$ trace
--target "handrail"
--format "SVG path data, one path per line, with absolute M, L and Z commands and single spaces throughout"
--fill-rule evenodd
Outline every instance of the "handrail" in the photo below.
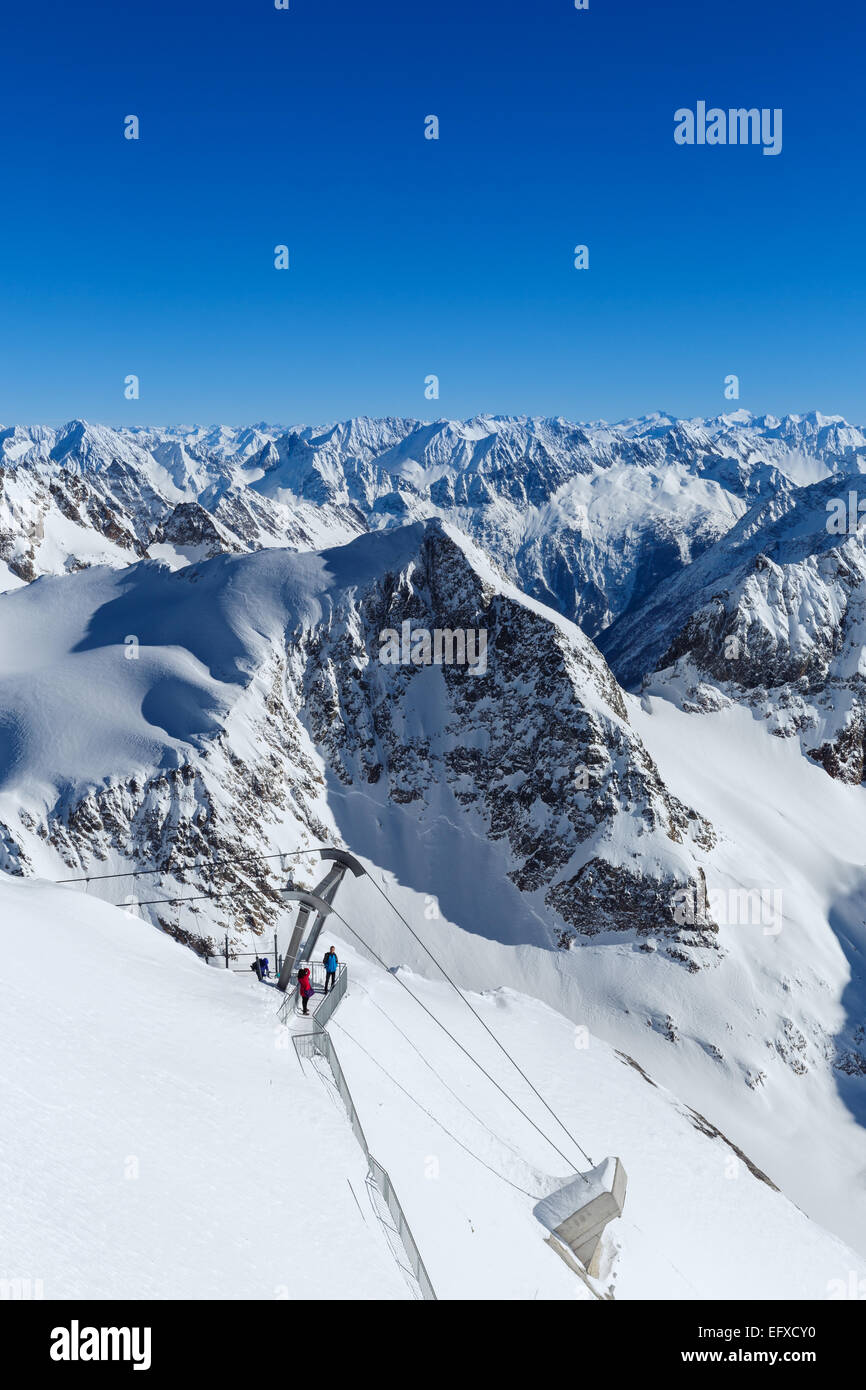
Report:
M 311 1019 L 315 1017 L 327 1021 L 346 992 L 347 986 L 347 968 L 343 963 L 338 965 L 334 986 L 325 995 L 324 990 L 312 997 L 319 1000 L 313 1012 L 308 1015 Z M 299 985 L 297 979 L 291 992 L 287 991 L 277 1014 L 281 1022 L 288 1023 L 289 1016 L 296 1011 L 299 994 Z M 302 963 L 310 970 L 314 991 L 317 986 L 324 986 L 326 972 L 323 964 L 306 961 Z
M 371 1153 L 344 1073 L 339 1061 L 334 1043 L 322 1022 L 330 1018 L 347 991 L 348 975 L 346 966 L 341 964 L 334 987 L 310 1017 L 314 1030 L 293 1035 L 293 1041 L 298 1057 L 310 1059 L 317 1054 L 322 1056 L 329 1065 L 337 1090 L 345 1106 L 351 1127 L 368 1163 L 368 1176 L 381 1195 L 391 1215 L 423 1299 L 436 1301 L 437 1297 L 412 1232 L 387 1171 Z M 297 983 L 295 990 L 284 1002 L 279 1012 L 280 1020 L 287 1024 L 297 992 Z M 317 967 L 313 965 L 310 970 L 315 984 Z
M 323 1029 L 347 991 L 348 978 L 346 965 L 341 965 L 338 970 L 334 984 L 317 1007 L 314 1015 L 318 1023 Z

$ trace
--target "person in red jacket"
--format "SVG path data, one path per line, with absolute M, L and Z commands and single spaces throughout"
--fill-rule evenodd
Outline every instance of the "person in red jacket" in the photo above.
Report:
M 308 1015 L 308 1003 L 314 992 L 309 969 L 304 966 L 298 973 L 299 990 L 303 1006 L 303 1014 Z

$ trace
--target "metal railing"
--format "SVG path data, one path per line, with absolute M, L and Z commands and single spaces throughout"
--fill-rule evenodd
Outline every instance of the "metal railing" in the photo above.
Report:
M 436 1301 L 437 1298 L 419 1250 L 387 1171 L 367 1149 L 366 1154 L 369 1166 L 370 1177 L 381 1194 L 395 1223 L 395 1227 L 420 1290 L 423 1299 Z
M 318 1054 L 324 1057 L 330 1067 L 337 1089 L 346 1108 L 351 1126 L 357 1140 L 369 1161 L 370 1153 L 357 1110 L 336 1053 L 335 1047 L 329 1034 L 322 1028 L 313 1032 L 295 1035 L 294 1044 L 299 1057 L 310 1059 Z
M 338 967 L 334 983 L 329 991 L 325 994 L 326 972 L 323 964 L 305 961 L 300 963 L 309 969 L 314 990 L 309 1017 L 318 1019 L 323 1027 L 347 991 L 347 967 L 341 963 Z M 278 1014 L 279 1020 L 284 1023 L 288 1022 L 293 1013 L 298 1013 L 299 987 L 296 979 L 293 989 L 287 992 Z
M 230 962 L 243 962 L 238 964 L 226 962 L 226 968 L 236 972 L 255 971 L 255 960 L 267 960 L 269 974 L 265 978 L 275 980 L 279 977 L 282 961 L 282 955 L 267 953 L 261 949 L 257 951 L 244 951 L 232 950 L 229 958 Z M 221 961 L 227 958 L 222 953 L 218 956 L 205 956 L 206 963 Z
M 367 1160 L 369 1177 L 384 1201 L 391 1217 L 423 1299 L 436 1301 L 436 1295 L 419 1250 L 387 1171 L 371 1153 L 346 1079 L 338 1058 L 335 1046 L 324 1025 L 346 993 L 348 977 L 346 965 L 339 965 L 336 984 L 311 1016 L 312 1031 L 294 1035 L 293 1040 L 298 1057 L 309 1059 L 319 1055 L 326 1061 L 346 1110 L 352 1130 Z M 280 1009 L 280 1019 L 286 1023 L 293 1012 L 292 1005 L 298 986 L 292 995 L 288 997 Z M 317 969 L 324 971 L 324 967 L 311 966 L 311 974 L 315 986 Z
M 323 1029 L 347 991 L 348 977 L 346 965 L 339 965 L 337 971 L 336 978 L 331 988 L 317 1006 L 315 1012 L 315 1019 Z M 313 980 L 315 988 L 315 975 Z

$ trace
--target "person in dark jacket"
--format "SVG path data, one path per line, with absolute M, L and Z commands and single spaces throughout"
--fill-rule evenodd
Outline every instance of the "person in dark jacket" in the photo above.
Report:
M 305 967 L 298 972 L 299 991 L 302 1002 L 304 1015 L 308 1015 L 308 1007 L 309 999 L 313 996 L 314 990 L 309 969 Z
M 339 963 L 334 947 L 332 945 L 325 954 L 323 958 L 323 963 L 325 967 L 325 994 L 327 994 L 329 989 L 334 987 Z

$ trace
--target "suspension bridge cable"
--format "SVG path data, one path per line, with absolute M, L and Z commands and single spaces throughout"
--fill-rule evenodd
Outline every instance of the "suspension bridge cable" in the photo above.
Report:
M 513 1057 L 458 987 L 455 982 L 373 877 L 367 873 L 380 895 L 440 971 L 442 975 L 553 1118 L 582 1156 L 594 1168 L 594 1162 Z M 393 976 L 419 1005 L 485 1075 L 507 1100 L 513 1105 L 571 1168 L 570 1160 L 472 1055 L 434 1015 L 398 976 Z M 176 899 L 161 898 L 137 903 L 138 907 L 200 901 L 232 896 L 243 889 L 250 890 L 250 885 L 239 885 L 224 893 L 208 893 Z M 314 846 L 302 850 L 211 861 L 215 863 L 247 863 L 270 859 L 297 858 L 330 846 Z M 156 873 L 169 873 L 169 869 L 163 868 L 61 880 L 57 883 L 91 882 Z M 332 912 L 386 971 L 391 972 L 385 963 L 333 906 Z M 189 868 L 203 867 L 196 865 L 178 866 Z
M 494 1131 L 442 1077 L 420 1048 L 373 997 L 365 987 L 361 986 L 361 990 L 366 996 L 369 1002 L 392 1026 L 415 1052 L 422 1062 L 448 1092 L 467 1113 L 500 1144 L 522 1163 L 531 1168 L 522 1154 Z
M 582 1155 L 594 1167 L 594 1162 L 570 1132 L 516 1061 L 474 1008 L 431 951 L 413 929 L 404 916 L 371 874 L 367 872 L 366 877 L 370 879 L 381 896 L 440 971 L 444 977 L 499 1048 L 512 1064 L 533 1092 L 547 1109 Z M 455 1044 L 478 1068 L 541 1136 L 566 1162 L 571 1163 L 567 1157 L 513 1099 L 486 1070 L 448 1030 L 398 976 L 393 974 L 383 961 L 363 939 L 333 907 L 333 912 L 384 970 L 404 988 L 415 1001 Z M 437 1125 L 462 1148 L 486 1168 L 514 1189 L 536 1200 L 536 1196 L 512 1182 L 469 1149 L 407 1091 L 341 1025 L 337 1025 L 384 1074 Z M 298 858 L 311 853 L 316 853 L 321 849 L 335 847 L 321 844 L 294 851 L 282 851 L 264 855 L 251 854 L 247 856 L 225 857 L 209 861 L 214 864 L 230 864 L 260 862 L 264 860 Z M 104 875 L 88 875 L 54 881 L 59 884 L 85 883 L 165 873 L 171 873 L 170 868 L 154 868 L 150 869 L 129 870 L 124 872 Z M 170 905 L 229 897 L 245 888 L 249 889 L 251 885 L 239 884 L 235 888 L 224 893 L 208 893 L 186 897 L 170 899 L 163 898 L 138 902 L 136 906 L 141 907 L 155 905 Z M 496 1139 L 518 1157 L 521 1156 L 505 1141 L 500 1139 L 479 1117 L 475 1116 L 479 1123 Z M 696 1288 L 669 1258 L 669 1264 L 692 1289 Z M 375 1001 L 371 999 L 374 1004 L 404 1037 L 406 1036 L 399 1027 Z M 443 1080 L 439 1077 L 445 1087 L 463 1104 L 470 1114 L 474 1114 Z M 177 866 L 184 869 L 207 867 L 196 863 Z M 407 1038 L 410 1043 L 425 1061 L 419 1049 Z M 588 1185 L 588 1181 L 583 1174 L 579 1175 Z M 642 1230 L 633 1221 L 635 1230 Z
M 399 984 L 433 1021 L 486 1077 L 547 1143 L 567 1164 L 570 1172 L 572 1169 L 572 1161 L 499 1083 L 405 983 L 398 974 L 394 974 L 382 959 L 347 920 L 332 906 L 330 911 L 362 945 L 379 965 Z M 589 1181 L 582 1173 L 578 1175 L 589 1185 Z M 588 1157 L 581 1148 L 577 1145 L 584 1157 Z
M 327 845 L 316 845 L 305 849 L 260 855 L 251 854 L 246 856 L 224 857 L 210 860 L 205 864 L 178 864 L 176 868 L 185 870 L 209 867 L 211 865 L 246 863 L 275 859 L 284 859 L 301 857 L 309 853 L 313 854 L 324 848 L 335 848 Z M 129 870 L 119 873 L 92 875 L 56 880 L 56 884 L 85 883 L 154 874 L 170 874 L 176 871 L 170 866 L 160 868 Z
M 392 1083 L 404 1095 L 416 1106 L 457 1145 L 489 1171 L 515 1190 L 535 1201 L 543 1200 L 541 1194 L 531 1192 L 511 1180 L 479 1156 L 454 1134 L 425 1106 L 405 1088 L 396 1079 L 343 1025 L 332 1019 L 332 1026 L 337 1027 Z
M 415 1001 L 419 1008 L 424 1009 L 424 1011 L 434 1022 L 450 1039 L 470 1061 L 475 1066 L 482 1072 L 501 1095 L 505 1095 L 506 1099 L 527 1122 L 545 1141 L 567 1164 L 571 1171 L 571 1160 L 567 1154 L 563 1154 L 562 1150 L 537 1124 L 533 1118 L 524 1111 L 523 1106 L 517 1104 L 517 1102 L 499 1083 L 495 1076 L 491 1076 L 487 1069 L 478 1062 L 467 1048 L 463 1048 L 463 1042 L 456 1038 L 450 1030 L 431 1012 L 420 998 L 411 991 L 405 980 L 400 980 L 399 974 L 394 974 L 389 970 L 384 961 L 364 939 L 359 932 L 354 929 L 338 911 L 333 905 L 331 909 L 332 914 L 340 920 L 347 931 L 349 931 L 364 948 L 391 978 L 396 981 L 409 997 Z M 154 905 L 167 906 L 175 902 L 201 902 L 205 899 L 224 898 L 231 898 L 235 893 L 239 891 L 237 887 L 230 892 L 204 892 L 192 898 L 153 898 L 148 902 L 140 902 L 135 904 L 141 908 L 153 908 Z M 581 1173 L 581 1176 L 588 1185 L 588 1179 Z M 591 1158 L 588 1162 L 592 1162 Z
M 509 1060 L 526 1083 L 552 1116 L 565 1134 L 589 1163 L 591 1167 L 595 1167 L 594 1161 L 582 1147 L 574 1136 L 492 1030 L 459 988 L 441 963 L 412 927 L 373 876 L 369 872 L 366 876 L 371 882 L 388 905 L 400 919 L 412 936 L 435 964 L 449 984 L 482 1026 L 497 1046 Z

